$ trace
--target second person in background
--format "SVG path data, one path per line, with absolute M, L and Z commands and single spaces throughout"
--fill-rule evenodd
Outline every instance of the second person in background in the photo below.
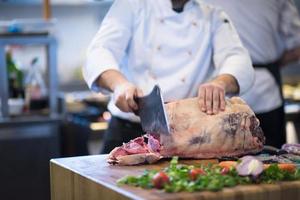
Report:
M 260 122 L 266 137 L 266 144 L 278 147 L 285 143 L 286 139 L 283 100 L 281 89 L 281 84 L 280 68 L 288 63 L 296 61 L 300 58 L 300 20 L 297 8 L 292 0 L 206 0 L 206 2 L 224 9 L 230 17 L 240 36 L 243 44 L 248 50 L 255 68 L 255 81 L 251 90 L 242 96 L 255 112 Z

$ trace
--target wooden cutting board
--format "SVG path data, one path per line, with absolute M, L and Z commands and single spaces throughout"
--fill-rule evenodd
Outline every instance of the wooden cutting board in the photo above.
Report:
M 285 182 L 269 185 L 257 185 L 239 186 L 232 188 L 227 188 L 217 192 L 201 192 L 189 193 L 185 192 L 177 193 L 166 193 L 162 191 L 153 189 L 148 190 L 127 186 L 118 187 L 115 182 L 120 178 L 126 175 L 137 175 L 142 173 L 146 169 L 160 169 L 168 165 L 170 161 L 163 161 L 152 165 L 130 166 L 111 166 L 106 163 L 107 155 L 100 155 L 96 156 L 91 156 L 55 159 L 50 161 L 51 183 L 51 200 L 96 200 L 139 199 L 201 199 L 248 200 L 279 200 L 300 199 L 300 181 L 290 182 Z M 192 164 L 196 164 L 212 162 L 216 162 L 216 160 L 201 161 L 197 160 L 187 160 L 180 163 Z

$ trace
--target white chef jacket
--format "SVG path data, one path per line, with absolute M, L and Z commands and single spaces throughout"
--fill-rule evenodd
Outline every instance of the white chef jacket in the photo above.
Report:
M 286 50 L 289 50 L 300 46 L 300 20 L 297 8 L 292 0 L 204 0 L 208 3 L 222 7 L 231 18 L 239 34 L 244 45 L 248 50 L 254 64 L 265 64 L 274 62 L 278 60 Z M 283 103 L 280 94 L 280 89 L 276 83 L 274 78 L 267 69 L 255 69 L 255 81 L 253 86 L 247 93 L 242 96 L 256 113 L 264 113 L 280 107 Z
M 88 85 L 93 91 L 107 93 L 104 89 L 99 87 L 95 81 L 104 71 L 111 69 L 118 70 L 124 74 L 128 80 L 143 90 L 144 94 L 148 94 L 156 83 L 161 87 L 164 100 L 169 101 L 196 96 L 200 84 L 219 74 L 232 74 L 238 82 L 242 94 L 251 87 L 254 77 L 254 72 L 248 52 L 242 45 L 239 37 L 226 14 L 221 9 L 217 9 L 204 3 L 191 0 L 185 4 L 183 12 L 177 13 L 172 10 L 171 0 L 115 0 L 112 6 L 103 21 L 99 31 L 88 48 L 86 64 L 83 69 L 83 74 Z M 112 99 L 107 106 L 113 115 L 133 121 L 139 121 L 138 117 L 131 113 L 124 113 L 115 106 Z

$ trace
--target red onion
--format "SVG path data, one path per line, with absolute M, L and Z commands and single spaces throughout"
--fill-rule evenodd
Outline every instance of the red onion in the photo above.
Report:
M 282 149 L 288 152 L 289 153 L 293 154 L 300 155 L 300 144 L 284 144 L 282 147 Z
M 238 164 L 236 168 L 239 175 L 242 176 L 248 176 L 252 175 L 252 176 L 256 177 L 262 173 L 264 168 L 263 167 L 263 163 L 254 157 L 252 156 L 246 156 L 242 158 L 241 159 L 241 163 Z
M 239 159 L 242 161 L 245 161 L 254 159 L 258 159 L 253 156 L 245 156 Z

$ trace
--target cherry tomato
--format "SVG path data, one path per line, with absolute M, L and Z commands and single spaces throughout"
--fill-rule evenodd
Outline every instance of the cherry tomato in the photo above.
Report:
M 165 184 L 169 183 L 169 178 L 167 174 L 163 172 L 159 172 L 155 174 L 152 179 L 152 182 L 155 188 L 160 189 L 162 189 Z
M 228 167 L 223 167 L 221 171 L 221 174 L 224 175 L 228 174 L 230 170 Z
M 196 180 L 199 175 L 205 175 L 206 174 L 204 170 L 199 168 L 195 168 L 197 169 L 191 169 L 189 173 L 189 176 L 191 180 Z

